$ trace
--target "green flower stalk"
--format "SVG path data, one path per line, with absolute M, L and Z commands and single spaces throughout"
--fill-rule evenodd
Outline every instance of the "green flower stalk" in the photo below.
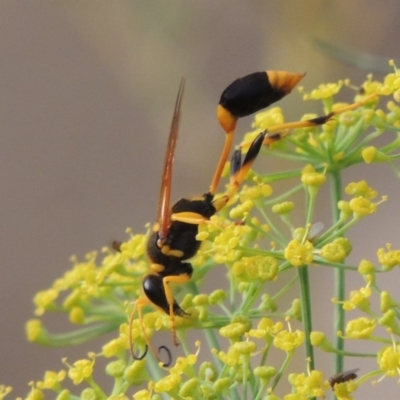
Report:
M 171 331 L 171 319 L 165 312 L 145 306 L 141 317 L 135 315 L 130 326 L 128 321 L 141 293 L 142 278 L 150 272 L 145 246 L 151 229 L 137 235 L 128 229 L 128 239 L 115 249 L 104 247 L 100 253 L 90 252 L 84 260 L 71 259 L 72 267 L 49 288 L 38 293 L 34 299 L 36 317 L 26 324 L 28 341 L 48 346 L 76 345 L 111 332 L 114 336 L 87 356 L 73 362 L 64 359 L 64 367 L 57 372 L 47 371 L 40 380 L 33 382 L 26 399 L 56 398 L 60 400 L 85 399 L 228 399 L 302 400 L 335 396 L 339 399 L 351 400 L 360 385 L 400 376 L 400 308 L 398 296 L 379 285 L 377 274 L 390 273 L 400 264 L 400 250 L 389 244 L 378 244 L 376 262 L 363 259 L 355 266 L 346 261 L 353 247 L 346 235 L 356 223 L 368 224 L 368 216 L 378 212 L 386 197 L 378 194 L 366 181 L 344 182 L 343 171 L 358 164 L 387 163 L 400 176 L 394 162 L 400 158 L 400 73 L 393 64 L 394 70 L 381 83 L 368 76 L 351 106 L 336 103 L 334 98 L 340 91 L 351 90 L 347 81 L 322 85 L 304 95 L 304 99 L 321 101 L 326 114 L 339 110 L 328 122 L 320 126 L 296 128 L 276 135 L 273 127 L 284 122 L 282 110 L 276 106 L 257 114 L 251 131 L 243 138 L 243 151 L 260 131 L 268 130 L 274 134 L 274 140 L 268 140 L 262 152 L 267 157 L 279 157 L 294 163 L 287 170 L 265 174 L 253 171 L 227 206 L 205 223 L 200 224 L 197 238 L 203 245 L 191 261 L 194 272 L 189 282 L 172 288 L 181 307 L 189 316 L 176 316 L 177 336 L 182 346 L 177 351 L 169 341 L 160 347 L 159 358 L 172 356 L 171 366 L 162 366 L 150 351 L 143 359 L 133 360 L 129 351 L 131 337 L 135 354 L 142 354 L 146 345 L 145 335 L 154 343 L 157 331 Z M 326 310 L 326 318 L 333 321 L 333 332 L 313 331 L 313 308 L 316 302 L 308 279 L 316 268 L 333 268 L 335 272 L 333 305 Z M 342 373 L 347 357 L 375 358 L 377 367 L 373 371 L 360 370 L 358 378 L 329 385 L 329 378 L 335 373 Z M 332 222 L 324 228 L 313 215 L 322 200 L 319 192 L 324 187 L 331 191 Z M 48 331 L 41 321 L 43 314 L 64 314 L 72 326 L 70 331 L 56 334 Z M 315 355 L 322 352 L 332 354 L 333 370 L 327 373 L 318 369 Z M 203 285 L 214 268 L 219 268 L 218 288 L 209 293 Z M 99 358 L 108 360 L 104 373 L 115 383 L 111 389 L 104 385 L 97 370 Z M 368 341 L 369 352 L 351 352 L 353 341 Z M 350 274 L 359 275 L 359 285 L 345 289 L 346 277 Z M 303 369 L 297 372 L 292 366 L 293 357 L 303 359 Z M 300 192 L 306 198 L 303 211 L 295 197 Z M 0 400 L 10 393 L 10 387 L 0 386 Z M 388 132 L 392 133 L 382 145 L 375 140 Z M 283 299 L 291 295 L 291 307 L 285 308 Z M 274 192 L 290 179 L 290 188 Z M 293 223 L 294 216 L 302 215 L 302 223 Z M 259 155 L 256 165 L 261 169 L 263 156 Z M 303 120 L 317 117 L 309 114 Z

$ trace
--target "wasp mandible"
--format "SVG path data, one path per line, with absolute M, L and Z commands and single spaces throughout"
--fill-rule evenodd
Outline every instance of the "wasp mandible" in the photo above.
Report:
M 175 316 L 189 316 L 180 306 L 172 294 L 170 283 L 184 284 L 191 278 L 193 271 L 192 265 L 187 261 L 197 253 L 201 243 L 196 239 L 199 224 L 205 223 L 228 203 L 246 177 L 262 146 L 281 139 L 287 130 L 299 127 L 307 127 L 325 124 L 335 115 L 357 107 L 364 103 L 355 103 L 320 117 L 304 121 L 280 124 L 260 133 L 249 145 L 245 158 L 242 163 L 240 148 L 234 151 L 231 160 L 230 184 L 225 194 L 215 197 L 223 169 L 232 148 L 235 130 L 238 119 L 252 114 L 265 108 L 287 95 L 305 75 L 303 74 L 280 71 L 265 71 L 251 74 L 234 81 L 223 91 L 217 109 L 217 117 L 226 134 L 223 149 L 208 191 L 201 196 L 189 199 L 183 198 L 170 207 L 171 184 L 174 155 L 177 139 L 185 81 L 181 82 L 177 97 L 165 156 L 156 222 L 147 242 L 147 252 L 150 263 L 150 274 L 144 277 L 142 285 L 143 293 L 135 303 L 131 316 L 129 329 L 131 352 L 134 360 L 141 360 L 147 353 L 149 346 L 155 357 L 160 361 L 146 334 L 142 319 L 142 308 L 148 304 L 158 307 L 171 317 L 173 343 L 177 346 Z M 134 355 L 132 336 L 132 321 L 137 310 L 141 330 L 146 343 L 145 351 L 139 356 Z M 164 349 L 171 356 L 167 347 L 161 346 L 158 350 Z

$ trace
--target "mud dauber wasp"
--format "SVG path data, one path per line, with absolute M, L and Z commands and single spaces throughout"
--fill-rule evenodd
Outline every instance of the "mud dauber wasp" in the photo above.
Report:
M 236 125 L 238 119 L 252 114 L 276 102 L 290 92 L 305 75 L 283 71 L 265 71 L 251 74 L 236 80 L 223 91 L 217 109 L 217 117 L 226 134 L 225 141 L 209 190 L 201 196 L 189 199 L 183 198 L 170 207 L 170 200 L 173 160 L 177 140 L 181 106 L 185 82 L 182 78 L 177 97 L 165 156 L 156 223 L 147 243 L 147 254 L 151 263 L 149 275 L 145 276 L 142 283 L 143 293 L 136 301 L 130 319 L 129 335 L 131 353 L 135 360 L 144 359 L 149 347 L 156 358 L 161 361 L 146 335 L 143 321 L 142 308 L 148 304 L 158 307 L 170 316 L 172 329 L 173 343 L 177 345 L 175 316 L 188 316 L 174 298 L 169 283 L 183 284 L 191 278 L 193 271 L 192 265 L 187 260 L 193 257 L 199 249 L 201 243 L 196 240 L 199 224 L 206 223 L 211 217 L 228 203 L 246 177 L 262 146 L 281 139 L 285 134 L 285 130 L 301 127 L 308 127 L 325 124 L 335 115 L 360 106 L 367 100 L 347 106 L 323 116 L 308 120 L 281 124 L 260 133 L 250 144 L 243 163 L 241 157 L 241 148 L 235 150 L 232 156 L 229 188 L 225 194 L 216 198 L 215 196 L 222 172 L 232 147 Z M 136 356 L 133 350 L 132 323 L 137 310 L 141 330 L 146 343 L 146 348 L 141 356 Z M 169 361 L 163 365 L 168 367 L 172 355 L 167 347 L 161 345 L 157 351 L 164 350 L 168 353 Z

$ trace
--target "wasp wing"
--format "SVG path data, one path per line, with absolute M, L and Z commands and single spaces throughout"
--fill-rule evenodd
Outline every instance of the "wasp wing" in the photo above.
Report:
M 159 238 L 162 242 L 167 235 L 170 224 L 170 217 L 171 213 L 170 206 L 171 186 L 172 176 L 172 168 L 173 166 L 175 149 L 178 135 L 180 116 L 181 105 L 182 101 L 185 83 L 185 79 L 182 78 L 177 97 L 167 146 L 164 162 L 163 172 L 158 206 L 157 219 L 159 226 Z

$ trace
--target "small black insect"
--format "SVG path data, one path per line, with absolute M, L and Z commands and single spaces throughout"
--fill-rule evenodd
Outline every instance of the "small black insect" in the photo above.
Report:
M 346 371 L 336 374 L 333 376 L 328 380 L 332 389 L 333 389 L 336 384 L 348 382 L 348 381 L 353 380 L 357 378 L 357 374 L 355 373 L 359 371 L 359 368 L 358 368 Z

